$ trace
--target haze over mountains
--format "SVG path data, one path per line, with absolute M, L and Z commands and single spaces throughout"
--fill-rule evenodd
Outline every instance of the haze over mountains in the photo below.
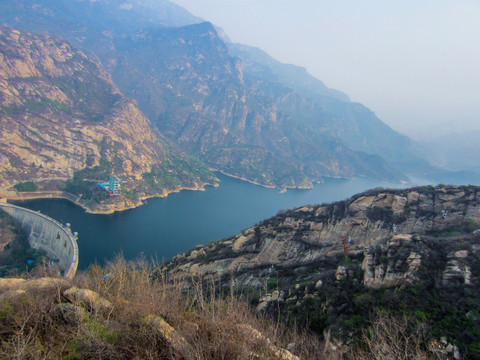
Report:
M 18 2 L 9 0 L 0 3 L 0 23 L 61 37 L 84 49 L 100 61 L 122 93 L 137 100 L 139 107 L 167 140 L 196 155 L 210 167 L 228 174 L 267 186 L 307 188 L 327 177 L 349 177 L 362 176 L 382 180 L 407 181 L 409 175 L 429 177 L 435 181 L 446 179 L 475 182 L 474 174 L 451 174 L 434 167 L 417 155 L 415 144 L 408 138 L 392 130 L 363 105 L 350 102 L 347 95 L 328 88 L 320 81 L 310 76 L 304 69 L 279 63 L 258 49 L 224 42 L 212 24 L 203 22 L 169 1 L 58 1 L 54 3 L 44 0 Z
M 14 183 L 18 193 L 33 191 L 39 198 L 60 193 L 90 211 L 106 213 L 138 206 L 147 198 L 185 189 L 200 189 L 218 181 L 211 169 L 261 185 L 280 188 L 309 188 L 329 177 L 369 177 L 376 184 L 408 182 L 419 176 L 435 182 L 480 182 L 480 175 L 462 169 L 474 166 L 475 141 L 458 152 L 441 154 L 442 143 L 460 141 L 451 136 L 424 147 L 391 129 L 367 108 L 309 75 L 303 68 L 278 62 L 260 49 L 232 43 L 213 26 L 167 0 L 3 0 L 0 4 L 0 193 Z M 72 281 L 5 279 L 0 283 L 2 338 L 0 353 L 37 358 L 90 358 L 279 359 L 354 358 L 480 358 L 480 232 L 480 186 L 437 185 L 394 190 L 379 187 L 333 203 L 285 210 L 227 239 L 202 244 L 152 269 L 144 260 L 131 264 L 120 258 L 103 269 L 96 264 Z M 80 232 L 93 246 L 82 252 L 100 258 L 103 243 L 87 233 L 96 233 L 113 247 L 126 249 L 119 235 L 125 235 L 130 246 L 153 256 L 155 247 L 142 247 L 151 240 L 156 246 L 183 245 L 184 229 L 193 230 L 196 242 L 201 237 L 187 213 L 202 223 L 201 213 L 209 218 L 207 226 L 218 230 L 225 222 L 210 209 L 218 210 L 222 197 L 203 198 L 195 192 L 196 201 L 188 203 L 181 195 L 173 205 L 152 209 L 164 200 L 152 201 L 142 209 L 117 216 L 89 216 L 87 221 L 69 219 L 68 208 L 45 200 Z M 225 208 L 236 210 L 247 203 L 248 211 L 275 202 L 241 190 L 242 185 L 284 197 L 301 193 L 311 201 L 315 190 L 339 198 L 337 190 L 356 181 L 332 180 L 312 191 L 283 194 L 229 178 L 219 190 L 225 190 L 232 181 Z M 240 318 L 251 311 L 233 301 L 238 294 L 266 316 L 254 317 L 256 327 L 274 318 L 271 340 Z M 121 196 L 110 196 L 97 185 L 114 175 L 123 179 Z M 315 332 L 324 343 L 310 342 L 301 329 Z M 277 348 L 283 332 L 282 320 L 288 330 L 281 348 Z M 25 189 L 40 186 L 52 193 Z M 231 219 L 242 213 L 223 211 Z M 175 232 L 167 233 L 165 224 L 171 225 Z M 303 345 L 313 348 L 305 354 Z

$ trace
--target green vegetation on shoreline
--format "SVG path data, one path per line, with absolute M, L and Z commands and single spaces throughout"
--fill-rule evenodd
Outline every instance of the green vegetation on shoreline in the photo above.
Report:
M 26 181 L 28 182 L 24 182 L 16 184 L 14 186 L 15 189 L 20 192 L 33 192 L 37 191 L 38 187 L 36 183 L 32 181 Z

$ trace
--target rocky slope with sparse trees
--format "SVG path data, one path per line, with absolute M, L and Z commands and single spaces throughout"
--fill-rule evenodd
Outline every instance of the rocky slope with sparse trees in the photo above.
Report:
M 233 237 L 204 246 L 200 245 L 188 252 L 177 256 L 163 268 L 169 275 L 188 283 L 195 279 L 230 289 L 234 293 L 248 297 L 259 312 L 277 316 L 288 323 L 302 324 L 320 335 L 339 351 L 348 351 L 367 328 L 386 315 L 404 319 L 407 335 L 421 338 L 420 348 L 437 351 L 438 356 L 453 356 L 453 349 L 467 358 L 480 358 L 479 298 L 480 264 L 480 188 L 475 186 L 442 186 L 394 190 L 376 189 L 359 194 L 347 200 L 323 205 L 309 205 L 293 210 L 283 211 L 276 216 L 263 221 Z M 446 342 L 434 350 L 442 338 Z

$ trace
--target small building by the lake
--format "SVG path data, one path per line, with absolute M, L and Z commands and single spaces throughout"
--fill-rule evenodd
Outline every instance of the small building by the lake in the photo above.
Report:
M 110 176 L 109 181 L 110 182 L 106 182 L 100 183 L 98 185 L 105 190 L 111 195 L 109 196 L 116 196 L 120 194 L 121 192 L 121 183 L 124 182 L 124 181 L 114 176 Z

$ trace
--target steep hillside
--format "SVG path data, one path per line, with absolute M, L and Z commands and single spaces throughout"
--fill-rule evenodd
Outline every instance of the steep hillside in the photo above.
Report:
M 377 155 L 353 151 L 335 136 L 325 133 L 324 126 L 336 127 L 336 120 L 310 101 L 286 87 L 244 78 L 242 65 L 236 58 L 232 58 L 211 24 L 203 23 L 185 27 L 142 32 L 119 43 L 118 49 L 122 54 L 111 69 L 114 78 L 121 87 L 128 90 L 127 95 L 143 100 L 139 103 L 151 119 L 157 119 L 158 126 L 165 135 L 197 154 L 211 166 L 229 174 L 269 186 L 294 187 L 310 187 L 313 181 L 322 181 L 322 177 L 351 176 L 365 176 L 380 179 L 405 179 L 400 172 L 396 171 Z
M 197 188 L 213 180 L 212 175 L 197 161 L 167 146 L 158 131 L 153 131 L 149 122 L 143 115 L 134 101 L 123 97 L 113 84 L 109 76 L 96 64 L 64 40 L 3 27 L 0 31 L 0 187 L 27 180 L 74 177 L 65 188 L 72 193 L 83 196 L 83 202 L 88 201 L 97 195 L 97 200 L 104 200 L 103 205 L 91 203 L 87 204 L 93 211 L 108 211 L 134 206 L 141 197 L 167 193 L 180 188 Z M 126 180 L 125 196 L 107 200 L 104 193 L 98 193 L 96 182 L 106 181 L 112 173 Z
M 407 179 L 395 166 L 404 165 L 415 159 L 417 168 L 426 164 L 413 156 L 409 149 L 409 140 L 393 131 L 362 106 L 332 98 L 334 93 L 343 100 L 347 100 L 341 93 L 328 90 L 317 80 L 295 68 L 276 66 L 283 69 L 280 77 L 254 76 L 247 61 L 248 74 L 244 74 L 239 58 L 233 58 L 211 24 L 206 23 L 175 29 L 162 27 L 166 22 L 158 17 L 154 20 L 139 11 L 130 11 L 131 19 L 124 24 L 116 4 L 100 25 L 88 26 L 97 19 L 91 9 L 110 6 L 102 1 L 87 6 L 85 2 L 68 3 L 69 8 L 76 7 L 78 16 L 74 20 L 71 9 L 62 16 L 57 9 L 67 6 L 62 0 L 55 5 L 39 0 L 35 6 L 6 2 L 0 20 L 7 23 L 40 29 L 63 36 L 95 53 L 113 76 L 114 81 L 125 94 L 138 100 L 140 107 L 168 138 L 180 143 L 210 165 L 226 173 L 268 186 L 291 187 L 310 187 L 312 183 L 333 176 L 366 176 L 378 179 L 403 180 Z M 51 26 L 55 16 L 61 17 L 64 27 Z M 133 10 L 139 2 L 132 2 Z
M 231 54 L 239 57 L 242 61 L 245 76 L 251 78 L 252 83 L 258 82 L 262 87 L 270 89 L 270 96 L 277 101 L 278 109 L 296 115 L 298 123 L 310 125 L 309 131 L 317 131 L 323 134 L 339 139 L 353 150 L 362 151 L 372 154 L 379 154 L 385 159 L 398 168 L 408 173 L 416 173 L 418 167 L 429 167 L 428 163 L 415 153 L 415 143 L 407 137 L 396 132 L 383 122 L 370 110 L 361 104 L 351 102 L 347 95 L 336 90 L 328 88 L 319 80 L 312 76 L 303 68 L 288 64 L 284 64 L 274 59 L 260 49 L 240 44 L 226 43 Z M 286 101 L 280 96 L 284 87 L 291 89 L 301 95 Z
M 480 329 L 478 325 L 480 268 L 480 187 L 437 186 L 397 190 L 376 189 L 353 197 L 347 200 L 326 205 L 310 205 L 281 213 L 250 228 L 231 238 L 203 246 L 198 246 L 188 253 L 178 255 L 164 268 L 169 275 L 187 282 L 193 281 L 217 282 L 220 287 L 232 286 L 235 293 L 247 295 L 260 312 L 279 315 L 287 321 L 303 324 L 332 341 L 332 345 L 346 350 L 371 323 L 371 314 L 380 309 L 389 314 L 410 319 L 410 326 L 419 331 L 415 336 L 422 338 L 422 346 L 428 348 L 434 339 L 444 338 L 460 348 L 466 358 L 479 359 Z M 445 350 L 441 345 L 437 350 Z
M 185 270 L 192 274 L 207 273 L 213 269 L 220 274 L 275 264 L 286 266 L 296 266 L 313 262 L 333 253 L 343 254 L 343 239 L 351 239 L 348 248 L 351 253 L 363 252 L 366 247 L 378 244 L 386 239 L 399 234 L 406 234 L 422 236 L 454 232 L 470 232 L 480 227 L 480 187 L 472 186 L 467 187 L 445 186 L 432 187 L 431 186 L 404 190 L 372 190 L 344 201 L 326 205 L 310 205 L 294 210 L 287 211 L 244 231 L 238 236 L 218 243 L 218 246 L 206 246 L 188 256 L 178 256 L 176 262 L 188 264 L 178 268 L 179 272 Z M 210 254 L 221 259 L 220 263 L 203 259 L 194 260 L 195 256 L 201 253 Z M 188 261 L 190 257 L 193 262 Z M 193 265 L 198 262 L 198 266 Z

